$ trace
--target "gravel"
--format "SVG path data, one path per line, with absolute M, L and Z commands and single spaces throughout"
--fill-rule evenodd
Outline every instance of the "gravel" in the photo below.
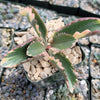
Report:
M 100 48 L 98 47 L 92 46 L 91 50 L 92 48 L 91 57 L 91 73 L 92 77 L 99 78 L 100 78 Z

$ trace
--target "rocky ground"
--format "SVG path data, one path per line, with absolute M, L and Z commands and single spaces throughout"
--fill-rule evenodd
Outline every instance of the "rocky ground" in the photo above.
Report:
M 81 46 L 86 56 L 84 61 L 81 63 L 77 65 L 76 64 L 80 62 L 78 59 L 78 62 L 76 56 L 73 60 L 73 62 L 77 62 L 77 63 L 73 64 L 76 72 L 77 80 L 77 84 L 73 94 L 69 92 L 67 88 L 64 84 L 64 81 L 59 82 L 47 88 L 46 100 L 65 100 L 64 96 L 65 97 L 69 99 L 68 100 L 72 99 L 81 100 L 88 100 L 89 90 L 88 88 L 89 84 L 87 80 L 86 79 L 88 78 L 89 74 L 89 67 L 91 68 L 91 75 L 94 79 L 92 81 L 92 96 L 93 100 L 99 100 L 100 98 L 100 79 L 99 81 L 100 75 L 100 57 L 99 50 L 100 52 L 100 47 L 93 45 L 92 45 L 91 49 L 87 46 L 91 43 L 100 44 L 100 36 L 91 36 L 93 37 L 85 38 L 79 41 L 79 43 L 85 46 Z M 4 54 L 9 50 L 12 45 L 12 41 L 13 41 L 11 37 L 15 34 L 14 37 L 15 44 L 18 45 L 24 42 L 31 37 L 35 35 L 35 31 L 33 35 L 32 32 L 35 30 L 33 30 L 26 17 L 22 17 L 20 14 L 21 11 L 24 7 L 18 5 L 14 5 L 10 3 L 4 4 L 5 3 L 0 3 L 0 60 L 1 60 Z M 26 76 L 25 75 L 22 65 L 21 65 L 16 68 L 10 69 L 6 69 L 4 73 L 1 78 L 0 91 L 0 100 L 44 100 L 45 94 L 45 90 L 37 87 L 30 82 L 28 80 Z M 62 26 L 64 26 L 70 22 L 78 18 L 74 16 L 63 17 L 59 15 L 55 12 L 44 9 L 40 9 L 36 7 L 35 7 L 43 20 L 46 24 L 46 28 L 47 27 L 50 34 L 55 31 Z M 94 6 L 92 6 L 93 4 L 89 2 L 87 2 L 87 0 L 82 1 L 81 0 L 80 5 L 78 0 L 68 0 L 68 2 L 65 0 L 51 0 L 51 3 L 54 4 L 61 5 L 65 6 L 78 7 L 80 6 L 81 8 L 94 13 L 99 14 L 98 4 L 100 4 L 98 0 L 97 1 Z M 73 51 L 75 54 L 75 50 L 74 48 L 70 50 L 65 50 L 67 51 L 71 51 L 69 54 L 68 58 L 72 57 L 73 59 Z M 90 67 L 89 65 L 89 61 L 90 51 L 91 52 L 91 56 L 90 63 L 91 61 Z M 0 66 L 0 76 L 2 71 L 2 66 Z M 48 36 L 48 41 L 52 40 Z M 9 29 L 12 28 L 14 29 Z

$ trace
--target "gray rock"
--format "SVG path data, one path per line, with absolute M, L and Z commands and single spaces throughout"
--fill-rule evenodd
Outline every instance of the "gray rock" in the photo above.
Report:
M 2 87 L 2 92 L 5 93 L 8 88 L 9 87 L 6 86 Z
M 22 95 L 24 93 L 21 91 L 17 91 L 15 92 L 19 95 Z
M 20 24 L 20 27 L 21 29 L 25 29 L 25 26 L 22 24 Z
M 2 89 L 0 87 L 0 95 L 2 93 Z
M 11 13 L 11 9 L 7 9 L 7 12 L 8 14 Z
M 9 96 L 9 93 L 5 93 L 4 96 L 7 97 Z
M 28 87 L 29 90 L 32 90 L 32 84 L 29 84 Z
M 6 11 L 2 9 L 1 11 L 0 9 L 0 14 L 4 14 L 5 12 Z
M 16 97 L 16 100 L 19 100 L 20 96 L 18 94 Z
M 13 13 L 15 14 L 19 12 L 19 8 L 15 7 L 13 7 L 12 10 Z
M 100 0 L 96 0 L 97 4 L 100 5 Z
M 11 13 L 10 13 L 6 15 L 7 20 L 8 19 L 11 19 L 15 16 Z
M 20 97 L 19 100 L 24 100 L 23 97 Z
M 3 16 L 1 14 L 0 16 L 0 20 L 3 20 Z
M 7 6 L 6 5 L 2 5 L 2 9 L 5 10 L 7 9 Z

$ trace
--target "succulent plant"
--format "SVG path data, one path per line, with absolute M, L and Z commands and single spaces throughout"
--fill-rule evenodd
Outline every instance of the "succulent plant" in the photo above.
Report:
M 22 13 L 22 15 L 26 15 L 29 21 L 34 28 L 38 35 L 38 37 L 35 37 L 31 39 L 23 44 L 13 49 L 7 53 L 4 57 L 1 62 L 1 65 L 6 68 L 11 68 L 15 67 L 19 64 L 23 63 L 32 58 L 36 59 L 38 57 L 45 55 L 49 55 L 49 58 L 52 63 L 57 67 L 64 77 L 65 79 L 65 81 L 70 91 L 73 92 L 73 87 L 75 86 L 76 82 L 76 77 L 74 73 L 74 70 L 71 64 L 67 58 L 63 55 L 62 50 L 72 47 L 78 39 L 91 35 L 98 34 L 100 33 L 99 31 L 100 29 L 100 19 L 98 18 L 82 18 L 76 21 L 74 21 L 66 26 L 62 28 L 56 32 L 55 33 L 52 37 L 53 39 L 49 45 L 48 45 L 46 37 L 47 37 L 48 33 L 47 29 L 46 29 L 45 25 L 36 11 L 33 7 L 27 7 Z M 58 52 L 55 54 L 53 53 L 51 49 L 52 48 L 56 48 L 54 49 Z

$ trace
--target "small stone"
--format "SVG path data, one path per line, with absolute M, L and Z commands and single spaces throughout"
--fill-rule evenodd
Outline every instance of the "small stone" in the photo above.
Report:
M 66 56 L 72 64 L 76 64 L 75 63 L 76 58 L 71 54 L 67 56 Z
M 2 87 L 2 92 L 5 93 L 8 88 L 9 87 L 6 86 Z
M 46 61 L 49 61 L 49 57 L 47 56 L 46 56 L 42 58 Z
M 36 81 L 39 75 L 42 71 L 42 69 L 40 68 L 36 68 L 36 72 L 34 76 L 35 80 L 36 78 Z
M 14 33 L 18 36 L 22 36 L 28 33 L 26 32 L 16 32 Z
M 22 95 L 23 93 L 23 92 L 18 90 L 18 91 L 15 92 L 19 95 Z
M 81 51 L 79 46 L 76 46 L 75 49 L 76 52 L 81 55 Z
M 38 76 L 36 80 L 38 81 L 41 80 L 40 76 L 39 78 Z
M 7 19 L 11 19 L 15 16 L 14 15 L 10 13 L 6 15 L 6 16 Z
M 77 55 L 75 50 L 73 49 L 72 48 L 71 53 L 72 55 L 76 56 Z
M 51 68 L 44 68 L 45 73 L 47 74 L 51 73 Z
M 33 73 L 31 74 L 35 74 L 36 73 L 36 69 L 34 65 L 32 66 L 31 64 L 30 71 Z
M 34 81 L 35 80 L 34 77 L 31 77 L 31 80 Z
M 47 77 L 47 74 L 45 72 L 41 72 L 40 75 L 41 78 L 43 79 Z
M 69 48 L 63 51 L 65 52 L 62 52 L 66 55 L 69 55 L 71 53 L 71 49 Z
M 24 66 L 25 71 L 29 72 L 30 70 L 30 65 L 31 67 L 30 62 L 25 62 L 27 63 L 23 63 L 23 68 Z M 33 70 L 32 71 L 33 73 Z
M 29 90 L 32 90 L 33 86 L 32 88 L 32 84 L 29 84 L 28 87 Z
M 15 14 L 19 12 L 19 8 L 15 7 L 13 7 L 12 10 L 13 13 Z
M 45 61 L 41 61 L 40 64 L 41 62 L 42 67 L 49 67 L 51 65 L 49 63 Z
M 22 39 L 23 43 L 24 42 L 28 40 L 27 35 L 23 35 L 21 39 Z
M 20 24 L 20 29 L 25 29 L 25 26 L 22 24 Z
M 19 100 L 24 100 L 23 97 L 20 97 Z
M 0 20 L 3 20 L 3 16 L 1 14 L 0 16 Z
M 19 45 L 23 44 L 23 43 L 22 39 L 19 39 L 19 40 L 15 42 Z
M 54 91 L 53 90 L 49 90 L 49 95 L 52 95 Z
M 42 67 L 40 63 L 39 62 L 36 66 L 37 68 L 41 67 L 40 68 Z
M 5 93 L 4 96 L 7 97 L 9 96 L 9 93 Z
M 52 73 L 55 73 L 57 71 L 54 69 L 52 69 Z
M 36 65 L 38 62 L 38 60 L 35 60 L 35 59 L 31 61 L 31 64 Z

